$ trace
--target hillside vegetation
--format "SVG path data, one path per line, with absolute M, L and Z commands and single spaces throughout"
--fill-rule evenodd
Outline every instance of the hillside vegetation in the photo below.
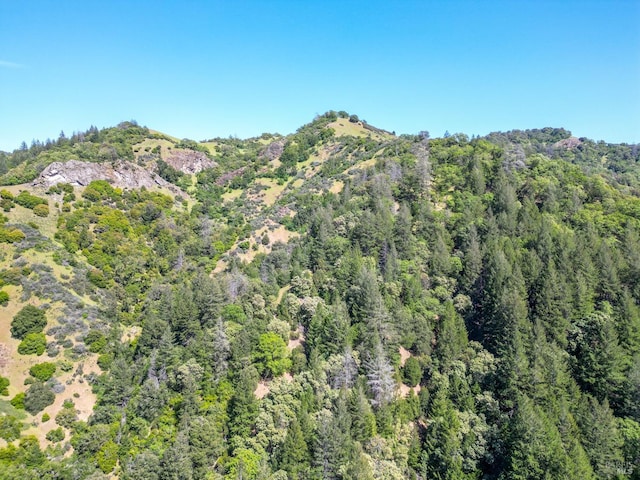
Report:
M 217 138 L 201 142 L 171 137 L 128 122 L 113 128 L 88 131 L 0 155 L 0 338 L 0 479 L 434 479 L 640 479 L 640 148 L 576 138 L 563 128 L 500 132 L 473 139 L 461 133 L 433 139 L 426 133 L 396 136 L 342 112 L 328 112 L 290 135 L 266 134 L 253 139 Z M 43 185 L 38 176 L 52 163 L 72 160 L 142 168 L 178 188 L 120 186 L 93 176 L 87 184 Z

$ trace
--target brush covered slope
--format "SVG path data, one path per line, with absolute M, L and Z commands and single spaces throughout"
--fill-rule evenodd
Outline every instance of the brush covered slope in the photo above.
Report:
M 395 136 L 343 112 L 328 112 L 289 136 L 267 134 L 251 139 L 180 140 L 128 122 L 110 129 L 88 131 L 0 155 L 1 194 L 0 259 L 0 473 L 1 479 L 397 479 L 636 478 L 640 477 L 640 150 L 634 145 L 613 145 L 574 137 L 563 129 L 512 131 L 471 139 L 461 134 L 430 139 L 429 134 Z

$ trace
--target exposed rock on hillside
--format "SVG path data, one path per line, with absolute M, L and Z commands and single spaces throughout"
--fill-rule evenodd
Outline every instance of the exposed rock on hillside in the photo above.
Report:
M 215 167 L 218 164 L 208 158 L 204 153 L 191 150 L 173 150 L 170 156 L 165 161 L 175 169 L 186 174 L 196 174 L 206 169 Z
M 34 186 L 40 186 L 49 187 L 58 183 L 68 183 L 74 186 L 85 186 L 95 180 L 106 180 L 116 187 L 125 188 L 141 188 L 164 187 L 176 194 L 185 195 L 182 190 L 166 181 L 157 175 L 149 172 L 141 167 L 126 161 L 118 161 L 114 163 L 96 163 L 71 160 L 65 162 L 54 162 L 47 166 L 33 183 Z
M 571 137 L 561 140 L 552 145 L 556 148 L 572 149 L 577 147 L 583 143 L 581 140 L 575 137 L 571 136 Z
M 261 151 L 260 157 L 265 157 L 272 161 L 279 158 L 284 150 L 285 140 L 278 140 L 273 142 L 266 146 L 262 153 Z

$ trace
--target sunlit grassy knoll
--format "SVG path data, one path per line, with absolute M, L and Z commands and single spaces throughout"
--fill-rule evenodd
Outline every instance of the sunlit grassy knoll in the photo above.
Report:
M 362 137 L 366 136 L 371 133 L 364 129 L 361 123 L 353 123 L 346 119 L 340 118 L 335 121 L 328 124 L 328 127 L 334 129 L 336 137 L 345 136 L 351 136 Z
M 209 142 L 203 142 L 199 144 L 207 148 L 211 155 L 215 156 L 218 154 L 217 147 L 219 145 L 218 142 L 213 141 Z
M 166 133 L 151 129 L 149 129 L 149 132 L 152 134 L 160 135 L 164 136 L 168 138 L 175 143 L 179 142 L 180 140 L 179 138 L 166 134 Z
M 150 154 L 153 149 L 159 146 L 160 148 L 160 153 L 163 158 L 165 158 L 171 154 L 171 150 L 174 146 L 174 142 L 168 140 L 162 139 L 145 139 L 144 141 L 133 146 L 134 153 L 137 158 L 145 154 Z

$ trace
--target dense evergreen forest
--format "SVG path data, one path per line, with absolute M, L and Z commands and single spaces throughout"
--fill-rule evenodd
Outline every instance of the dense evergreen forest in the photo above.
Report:
M 129 122 L 0 153 L 2 224 L 0 228 L 0 314 L 10 358 L 31 362 L 24 386 L 9 382 L 10 360 L 0 380 L 0 479 L 8 479 L 392 479 L 640 479 L 640 149 L 634 145 L 598 143 L 555 128 L 494 133 L 484 137 L 389 134 L 343 112 L 328 112 L 288 136 L 267 134 L 251 139 L 178 140 Z M 50 163 L 72 159 L 103 164 L 124 160 L 148 167 L 185 194 L 150 189 L 120 188 L 98 178 L 82 188 L 62 182 L 39 191 L 29 186 Z M 78 417 L 79 398 L 68 394 L 59 375 L 73 375 L 90 386 L 96 401 L 86 419 Z M 192 175 L 170 166 L 169 155 L 174 150 L 198 152 L 215 164 Z M 94 359 L 96 371 L 82 371 Z

